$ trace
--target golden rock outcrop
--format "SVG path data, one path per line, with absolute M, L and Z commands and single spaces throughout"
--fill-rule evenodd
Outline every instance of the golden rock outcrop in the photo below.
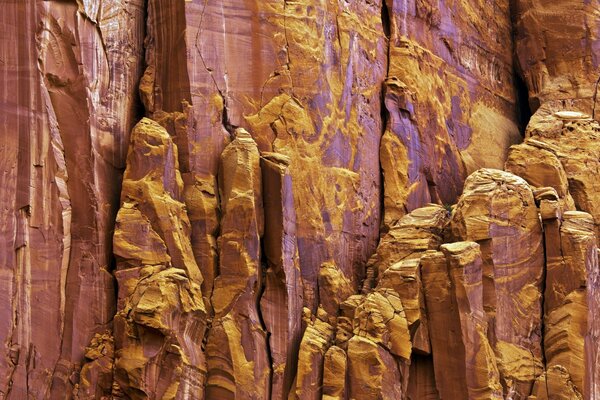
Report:
M 126 396 L 133 399 L 154 398 L 174 399 L 178 398 L 201 399 L 206 379 L 206 365 L 202 344 L 207 321 L 207 313 L 200 287 L 202 276 L 193 256 L 190 239 L 191 227 L 182 199 L 183 183 L 180 173 L 176 146 L 165 129 L 153 120 L 143 119 L 133 128 L 121 195 L 122 206 L 117 215 L 113 247 L 117 258 L 117 270 L 115 274 L 119 285 L 117 312 L 114 319 L 115 355 L 114 367 L 115 383 Z

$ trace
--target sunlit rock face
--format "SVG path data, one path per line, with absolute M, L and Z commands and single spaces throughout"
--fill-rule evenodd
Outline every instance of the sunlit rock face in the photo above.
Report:
M 598 235 L 600 231 L 600 155 L 597 105 L 600 9 L 596 1 L 468 0 L 207 0 L 4 0 L 0 16 L 0 263 L 0 399 L 421 399 L 600 399 Z
M 384 222 L 388 225 L 406 213 L 431 202 L 453 204 L 461 193 L 464 180 L 468 174 L 482 167 L 502 168 L 509 147 L 520 140 L 517 113 L 517 94 L 513 69 L 512 44 L 509 0 L 491 2 L 448 0 L 387 0 L 385 12 L 389 17 L 389 63 L 387 79 L 384 83 L 384 100 L 387 121 L 381 147 L 380 156 L 384 179 Z
M 559 2 L 547 1 L 518 0 L 514 2 L 513 15 L 515 34 L 516 63 L 528 87 L 531 107 L 534 112 L 540 107 L 572 108 L 591 114 L 596 109 L 599 72 L 600 37 L 598 33 L 600 26 L 600 4 L 592 1 L 563 1 Z

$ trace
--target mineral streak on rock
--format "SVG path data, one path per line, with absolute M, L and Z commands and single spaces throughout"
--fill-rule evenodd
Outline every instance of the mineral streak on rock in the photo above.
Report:
M 331 344 L 335 332 L 332 324 L 333 320 L 322 308 L 318 308 L 317 315 L 313 315 L 306 307 L 303 311 L 304 323 L 306 326 L 300 345 L 300 349 L 298 355 L 298 364 L 295 385 L 295 397 L 301 400 L 316 400 L 321 399 L 323 387 L 323 371 L 325 356 Z
M 597 172 L 600 166 L 599 159 L 600 154 L 597 142 L 600 132 L 599 124 L 583 113 L 571 111 L 551 112 L 540 110 L 532 119 L 527 130 L 527 138 L 524 143 L 511 149 L 506 165 L 507 169 L 519 173 L 535 187 L 550 186 L 545 189 L 539 189 L 540 214 L 544 222 L 544 231 L 546 255 L 546 288 L 544 297 L 545 315 L 545 332 L 544 341 L 547 372 L 536 385 L 534 392 L 540 398 L 548 398 L 555 395 L 559 398 L 592 398 L 599 395 L 599 369 L 597 365 L 598 322 L 595 310 L 598 303 L 598 277 L 596 241 L 598 231 L 599 210 L 595 192 L 598 188 Z M 526 169 L 526 160 L 536 160 Z M 573 211 L 576 209 L 585 211 L 589 214 Z
M 435 379 L 437 389 L 441 399 L 468 399 L 468 392 L 466 376 L 466 351 L 458 305 L 457 301 L 456 288 L 451 281 L 446 256 L 440 251 L 428 251 L 421 258 L 421 271 L 425 295 Z
M 273 151 L 289 156 L 295 206 L 299 215 L 296 232 L 301 270 L 305 287 L 304 303 L 315 313 L 319 303 L 317 283 L 320 264 L 334 261 L 356 288 L 364 276 L 363 266 L 376 245 L 381 211 L 379 201 L 380 173 L 377 155 L 382 128 L 380 94 L 387 61 L 387 40 L 383 32 L 380 1 L 338 3 L 331 0 L 320 4 L 275 1 L 171 2 L 163 0 L 150 0 L 148 4 L 146 70 L 139 86 L 148 115 L 165 122 L 165 114 L 184 112 L 183 101 L 192 105 L 186 138 L 190 163 L 190 182 L 201 182 L 202 206 L 192 221 L 203 218 L 208 222 L 192 235 L 197 260 L 208 273 L 212 268 L 206 263 L 215 260 L 212 242 L 216 234 L 215 212 L 217 206 L 211 188 L 217 172 L 219 156 L 235 127 L 244 127 L 252 134 L 261 151 Z M 204 291 L 208 293 L 210 283 L 204 283 Z M 180 150 L 185 147 L 175 138 Z M 245 68 L 232 67 L 243 64 Z
M 227 114 L 232 124 L 249 127 L 262 151 L 275 151 L 289 156 L 297 215 L 297 237 L 301 269 L 304 285 L 304 304 L 315 313 L 319 303 L 319 267 L 325 262 L 334 262 L 356 289 L 364 277 L 364 264 L 376 246 L 381 212 L 379 203 L 380 173 L 377 154 L 382 130 L 381 111 L 381 82 L 384 78 L 387 59 L 387 41 L 383 32 L 380 0 L 367 2 L 357 1 L 346 2 L 326 1 L 320 3 L 279 1 L 248 2 L 234 10 L 225 8 L 225 12 L 248 13 L 255 16 L 247 21 L 259 35 L 252 34 L 252 47 L 246 45 L 238 54 L 248 54 L 248 59 L 262 58 L 272 61 L 227 80 Z M 242 58 L 225 45 L 226 59 L 212 56 L 217 64 Z M 214 29 L 218 29 L 224 16 L 215 20 Z M 205 49 L 211 46 L 208 37 L 202 40 Z
M 225 149 L 222 155 L 219 170 L 219 186 L 222 214 L 219 242 L 219 273 L 215 280 L 212 301 L 215 315 L 207 340 L 206 352 L 207 356 L 208 376 L 206 398 L 234 398 L 261 399 L 270 397 L 270 384 L 272 369 L 266 332 L 260 308 L 260 298 L 264 285 L 261 261 L 261 240 L 264 230 L 264 221 L 260 156 L 256 144 L 248 132 L 241 128 L 236 130 L 234 139 Z M 277 352 L 282 351 L 280 344 Z
M 542 3 L 529 0 L 518 0 L 513 3 L 513 16 L 515 32 L 515 41 L 516 63 L 528 87 L 531 109 L 535 112 L 539 108 L 558 107 L 578 110 L 592 114 L 600 101 L 597 96 L 600 67 L 597 59 L 600 49 L 600 37 L 597 32 L 600 27 L 600 5 L 596 2 L 579 1 L 547 2 Z
M 488 325 L 485 317 L 482 280 L 483 270 L 483 263 L 479 245 L 473 242 L 460 242 L 440 246 L 447 260 L 447 268 L 453 292 L 451 295 L 456 303 L 459 317 L 462 341 L 465 352 L 465 369 L 466 386 L 469 399 L 503 399 L 502 389 L 493 348 L 488 339 Z
M 347 382 L 346 378 L 347 374 L 347 356 L 345 351 L 341 348 L 336 346 L 332 346 L 327 351 L 325 355 L 323 378 L 323 400 L 342 400 L 346 398 L 347 386 Z
M 600 202 L 595 198 L 600 188 L 600 182 L 597 178 L 600 167 L 600 124 L 582 112 L 561 112 L 540 110 L 532 119 L 527 129 L 525 142 L 511 149 L 506 165 L 507 169 L 519 173 L 523 173 L 523 177 L 534 186 L 549 186 L 555 189 L 564 205 L 565 210 L 577 209 L 590 213 L 597 225 L 600 224 Z M 537 160 L 524 172 L 523 164 L 526 159 Z M 600 231 L 597 226 L 596 235 Z
M 393 289 L 378 289 L 358 299 L 354 312 L 353 325 L 354 335 L 348 342 L 348 379 L 350 383 L 349 396 L 354 399 L 404 398 L 407 392 L 411 347 L 410 335 L 405 311 L 399 296 Z
M 546 278 L 545 331 L 544 341 L 547 372 L 543 383 L 551 388 L 553 392 L 537 394 L 538 398 L 543 398 L 555 396 L 579 398 L 596 398 L 598 391 L 598 367 L 596 363 L 598 358 L 597 339 L 597 319 L 593 306 L 597 305 L 598 299 L 597 290 L 598 258 L 593 220 L 589 214 L 573 211 L 567 211 L 558 219 L 560 226 L 559 231 L 560 237 L 559 242 L 552 242 L 556 239 L 555 232 L 550 231 L 556 228 L 552 220 L 544 222 L 550 232 L 546 237 L 546 246 L 561 254 L 549 263 Z M 544 389 L 537 385 L 538 392 Z M 566 380 L 569 384 L 563 385 Z
M 512 49 L 504 44 L 511 41 L 509 0 L 488 3 L 463 1 L 419 0 L 415 1 L 387 0 L 385 12 L 389 17 L 390 32 L 388 77 L 384 83 L 384 102 L 388 118 L 385 132 L 382 139 L 380 155 L 384 179 L 384 222 L 387 226 L 405 214 L 430 202 L 453 204 L 460 194 L 465 176 L 481 167 L 502 168 L 509 147 L 520 140 L 515 111 L 517 99 L 512 70 Z
M 428 250 L 437 249 L 443 242 L 443 232 L 448 220 L 448 211 L 440 205 L 431 204 L 416 210 L 405 216 L 391 226 L 388 232 L 382 236 L 376 251 L 370 259 L 367 265 L 367 278 L 364 285 L 363 290 L 367 290 L 374 286 L 376 282 L 389 267 L 403 260 L 418 259 L 422 253 Z
M 418 351 L 426 354 L 430 354 L 430 348 L 428 322 L 426 317 L 425 302 L 421 280 L 421 268 L 419 259 L 400 261 L 389 267 L 383 274 L 377 288 L 389 288 L 395 290 L 398 294 L 402 302 L 411 334 L 411 338 L 413 351 Z
M 89 345 L 86 349 L 85 357 L 86 361 L 81 370 L 80 375 L 80 381 L 73 393 L 75 399 L 96 399 L 109 398 L 113 393 L 113 387 L 114 377 L 113 373 L 114 367 L 114 340 L 112 333 L 106 332 L 103 334 L 96 334 Z
M 129 133 L 136 119 L 136 94 L 143 50 L 143 1 L 133 0 L 126 3 L 115 1 L 86 1 L 88 7 L 72 2 L 3 1 L 0 19 L 0 151 L 0 241 L 0 322 L 0 397 L 9 399 L 62 397 L 72 392 L 88 346 L 95 334 L 109 331 L 115 308 L 114 280 L 109 271 L 112 263 L 111 234 L 118 205 L 121 175 L 127 151 Z

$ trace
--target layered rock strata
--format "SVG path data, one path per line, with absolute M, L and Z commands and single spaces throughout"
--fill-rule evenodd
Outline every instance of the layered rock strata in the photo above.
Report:
M 476 172 L 467 179 L 463 194 L 454 211 L 451 226 L 452 236 L 459 240 L 471 240 L 480 244 L 483 261 L 483 307 L 490 325 L 488 335 L 497 357 L 499 371 L 505 394 L 514 393 L 521 397 L 527 396 L 535 379 L 543 372 L 542 357 L 542 310 L 544 255 L 542 229 L 533 193 L 526 181 L 512 174 L 496 170 L 483 169 Z
M 600 67 L 597 59 L 600 49 L 599 23 L 600 5 L 594 2 L 578 1 L 552 2 L 539 2 L 528 0 L 519 0 L 513 3 L 513 18 L 515 30 L 515 44 L 516 62 L 528 88 L 531 111 L 554 109 L 578 110 L 593 115 L 596 111 L 598 100 L 598 84 L 600 76 Z
M 269 334 L 268 340 L 272 365 L 272 399 L 287 399 L 295 374 L 297 362 L 296 356 L 298 352 L 302 331 L 301 323 L 303 294 L 296 237 L 296 216 L 294 204 L 292 180 L 289 171 L 289 158 L 273 153 L 264 153 L 261 160 L 263 200 L 265 221 L 263 248 L 267 262 L 264 281 L 264 291 L 260 300 L 260 308 L 265 327 Z
M 250 135 L 244 129 L 238 129 L 234 140 L 226 147 L 221 156 L 219 180 L 219 190 L 222 213 L 219 241 L 219 273 L 215 280 L 211 302 L 214 309 L 213 322 L 207 338 L 207 354 L 208 376 L 206 396 L 210 398 L 237 398 L 260 399 L 269 397 L 272 368 L 269 358 L 267 336 L 260 310 L 260 296 L 264 285 L 261 261 L 261 238 L 264 232 L 264 216 L 262 200 L 262 178 L 258 148 Z
M 597 202 L 593 194 L 597 179 L 594 171 L 599 168 L 596 139 L 600 127 L 597 122 L 580 112 L 565 111 L 549 114 L 541 110 L 532 120 L 527 131 L 528 136 L 524 143 L 511 149 L 506 165 L 507 169 L 520 173 L 536 190 L 536 195 L 544 225 L 546 257 L 546 274 L 544 304 L 545 326 L 544 343 L 547 372 L 539 380 L 534 391 L 539 398 L 593 398 L 598 395 L 598 370 L 597 363 L 598 323 L 594 311 L 598 303 L 597 231 Z M 530 159 L 536 160 L 525 169 L 525 162 Z

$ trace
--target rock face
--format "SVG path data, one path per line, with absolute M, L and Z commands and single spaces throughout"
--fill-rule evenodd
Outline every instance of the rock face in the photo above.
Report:
M 387 399 L 436 400 L 469 399 L 600 399 L 600 276 L 597 241 L 600 230 L 600 120 L 597 114 L 600 6 L 595 1 L 361 0 L 334 1 L 182 0 L 4 0 L 0 20 L 0 274 L 0 399 L 316 399 L 338 400 Z
M 473 1 L 403 0 L 387 0 L 384 11 L 389 17 L 389 62 L 388 75 L 384 85 L 384 102 L 387 114 L 387 122 L 381 145 L 380 157 L 384 180 L 384 221 L 387 226 L 406 213 L 431 202 L 453 204 L 462 191 L 463 182 L 467 175 L 481 167 L 502 168 L 509 146 L 520 140 L 516 109 L 517 97 L 512 70 L 512 49 L 505 43 L 511 43 L 509 0 L 503 0 L 490 3 Z
M 190 239 L 191 229 L 183 201 L 183 182 L 180 175 L 176 146 L 165 129 L 152 120 L 142 119 L 132 131 L 121 197 L 122 204 L 117 217 L 113 247 L 117 261 L 116 275 L 119 287 L 117 310 L 114 320 L 115 352 L 115 384 L 130 399 L 158 398 L 185 398 L 194 399 L 202 397 L 207 369 L 204 354 L 201 347 L 207 320 L 206 309 L 200 288 L 202 276 L 193 256 Z
M 488 335 L 497 357 L 502 384 L 507 393 L 515 393 L 522 397 L 527 396 L 534 381 L 543 370 L 542 361 L 542 281 L 544 270 L 544 261 L 542 229 L 533 193 L 526 181 L 512 174 L 496 170 L 482 169 L 471 175 L 466 181 L 464 191 L 456 207 L 451 225 L 452 236 L 457 240 L 470 240 L 481 244 L 482 268 L 483 309 L 487 315 L 490 328 Z
M 126 3 L 118 1 L 43 2 L 31 1 L 3 1 L 0 19 L 0 170 L 0 240 L 3 244 L 0 253 L 0 340 L 2 347 L 0 358 L 0 397 L 13 399 L 32 398 L 61 398 L 72 391 L 79 378 L 79 372 L 92 338 L 111 329 L 116 306 L 113 275 L 112 231 L 119 202 L 120 183 L 128 147 L 130 131 L 137 119 L 137 86 L 142 66 L 145 2 L 134 0 Z
M 237 129 L 235 139 L 224 149 L 219 168 L 219 193 L 222 207 L 221 230 L 219 238 L 219 274 L 215 281 L 211 302 L 214 309 L 214 316 L 211 329 L 207 338 L 208 376 L 206 396 L 210 398 L 267 398 L 270 390 L 269 381 L 271 372 L 266 335 L 259 307 L 260 293 L 264 284 L 262 280 L 260 240 L 264 232 L 264 216 L 262 204 L 262 185 L 259 153 L 256 144 L 248 133 L 242 129 Z
M 600 38 L 598 34 L 600 6 L 597 2 L 574 1 L 554 2 L 537 2 L 529 0 L 518 0 L 514 2 L 513 17 L 516 34 L 515 41 L 516 61 L 528 88 L 532 111 L 549 107 L 566 107 L 592 114 L 596 110 L 599 73 L 598 56 L 600 49 Z

